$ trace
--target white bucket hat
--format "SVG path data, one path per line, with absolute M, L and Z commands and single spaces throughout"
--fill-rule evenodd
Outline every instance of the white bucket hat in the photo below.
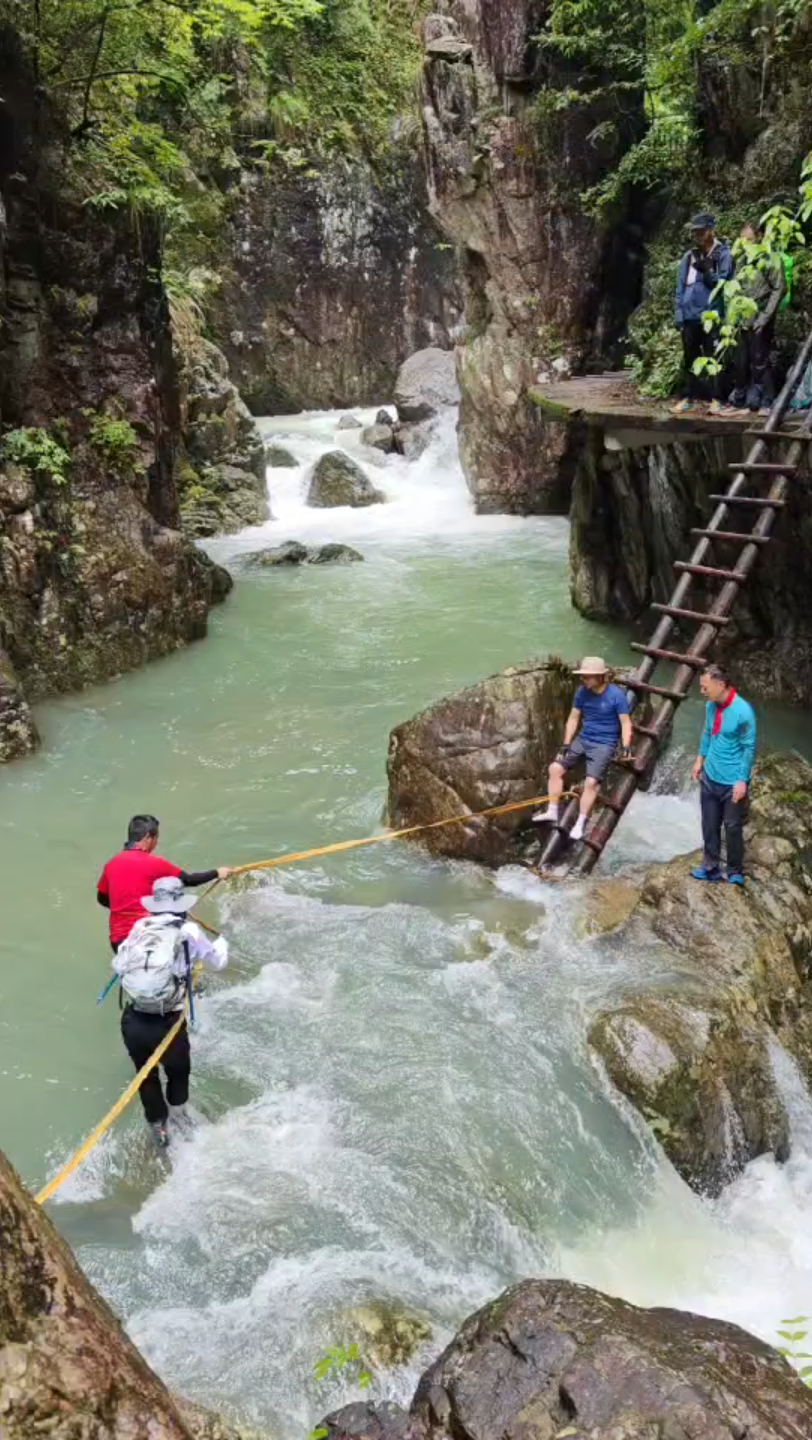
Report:
M 179 878 L 173 877 L 161 877 L 154 882 L 152 896 L 142 897 L 141 902 L 144 908 L 154 914 L 170 913 L 175 914 L 184 914 L 193 908 L 197 902 L 197 896 L 187 895 Z
M 596 656 L 585 656 L 582 661 L 580 666 L 576 668 L 573 673 L 577 675 L 597 677 L 608 673 L 608 669 L 602 657 Z

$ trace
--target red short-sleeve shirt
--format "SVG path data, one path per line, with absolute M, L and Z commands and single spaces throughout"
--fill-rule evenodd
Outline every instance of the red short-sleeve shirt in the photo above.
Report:
M 127 938 L 134 924 L 148 913 L 141 904 L 142 897 L 150 895 L 155 880 L 165 877 L 179 877 L 182 872 L 180 868 L 154 853 L 133 849 L 122 851 L 106 863 L 96 888 L 100 894 L 110 899 L 110 939 L 114 944 Z

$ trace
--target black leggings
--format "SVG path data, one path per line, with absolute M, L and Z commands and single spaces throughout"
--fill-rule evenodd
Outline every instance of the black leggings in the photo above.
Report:
M 166 1076 L 166 1097 L 164 1093 L 158 1065 L 140 1085 L 140 1096 L 147 1121 L 153 1123 L 166 1121 L 168 1114 L 167 1103 L 178 1107 L 188 1100 L 191 1063 L 190 1043 L 185 1021 L 179 1032 L 162 1057 L 161 1064 Z M 145 1013 L 127 1005 L 121 1016 L 121 1030 L 125 1045 L 136 1070 L 140 1071 L 179 1018 L 177 1011 L 162 1015 Z

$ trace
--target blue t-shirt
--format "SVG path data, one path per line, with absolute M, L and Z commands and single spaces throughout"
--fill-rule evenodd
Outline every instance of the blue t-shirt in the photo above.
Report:
M 591 692 L 586 686 L 580 686 L 574 698 L 574 707 L 582 713 L 581 738 L 592 743 L 614 745 L 618 743 L 621 734 L 620 715 L 629 715 L 629 704 L 625 691 L 615 684 L 610 684 L 600 693 Z

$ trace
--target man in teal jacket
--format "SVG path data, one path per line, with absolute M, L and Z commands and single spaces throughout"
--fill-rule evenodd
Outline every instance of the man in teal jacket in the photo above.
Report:
M 714 883 L 725 879 L 721 869 L 721 831 L 724 824 L 726 845 L 727 882 L 742 886 L 744 854 L 743 825 L 747 815 L 750 779 L 756 746 L 756 722 L 752 707 L 736 693 L 725 670 L 717 665 L 711 665 L 701 675 L 700 688 L 707 701 L 705 724 L 698 755 L 693 768 L 693 779 L 700 782 L 700 790 L 704 853 L 702 865 L 692 871 L 693 878 Z

